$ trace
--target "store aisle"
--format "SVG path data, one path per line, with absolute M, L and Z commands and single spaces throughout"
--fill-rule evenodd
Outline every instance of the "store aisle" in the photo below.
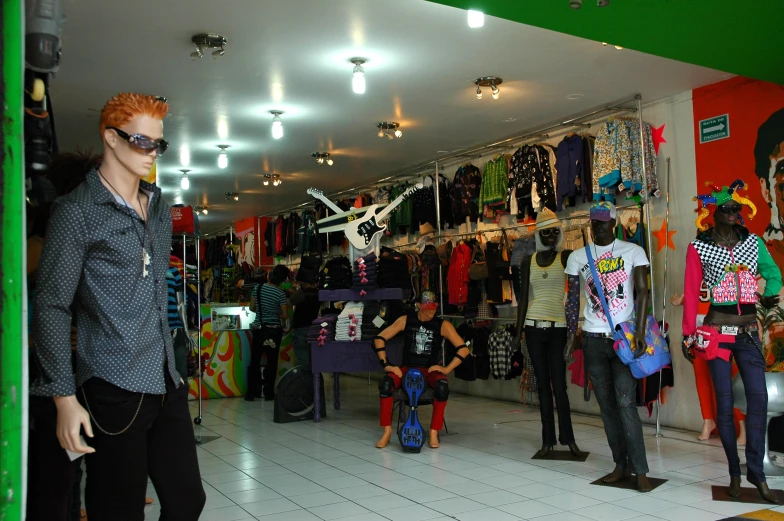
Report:
M 451 395 L 446 417 L 451 434 L 443 437 L 440 450 L 423 449 L 421 454 L 403 454 L 396 439 L 383 451 L 374 447 L 380 431 L 377 423 L 378 403 L 376 382 L 347 377 L 341 379 L 342 410 L 334 411 L 329 405 L 328 418 L 320 423 L 273 424 L 271 403 L 233 399 L 206 401 L 203 427 L 195 429 L 208 440 L 197 449 L 208 501 L 200 521 L 233 521 L 262 519 L 266 521 L 340 520 L 345 521 L 417 521 L 421 520 L 498 521 L 535 519 L 539 521 L 630 520 L 641 521 L 666 520 L 714 521 L 761 509 L 766 506 L 712 502 L 710 487 L 728 482 L 724 453 L 717 439 L 708 444 L 691 442 L 695 434 L 667 432 L 667 437 L 657 440 L 648 426 L 645 430 L 651 476 L 670 480 L 652 493 L 643 495 L 630 491 L 589 485 L 614 467 L 599 418 L 573 415 L 578 446 L 592 453 L 585 463 L 530 460 L 540 443 L 539 413 L 515 404 L 456 394 Z M 151 484 L 149 494 L 157 503 L 147 507 L 147 520 L 157 520 L 160 510 Z M 784 482 L 770 480 L 779 489 Z M 425 425 L 430 413 L 423 411 Z M 773 509 L 784 514 L 784 506 Z

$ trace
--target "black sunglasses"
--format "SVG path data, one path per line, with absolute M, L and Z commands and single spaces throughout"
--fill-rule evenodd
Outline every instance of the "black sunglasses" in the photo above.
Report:
M 556 237 L 560 235 L 561 231 L 559 228 L 547 228 L 549 229 L 544 229 L 539 231 L 540 236 L 543 237 L 547 237 L 554 236 Z
M 143 153 L 148 154 L 157 149 L 157 156 L 162 156 L 169 146 L 168 142 L 163 139 L 154 140 L 146 136 L 138 134 L 131 135 L 116 127 L 107 127 L 107 129 L 114 130 L 118 136 L 127 141 L 132 148 Z
M 741 205 L 722 205 L 717 207 L 718 211 L 724 214 L 729 215 L 737 214 L 741 211 L 742 207 Z

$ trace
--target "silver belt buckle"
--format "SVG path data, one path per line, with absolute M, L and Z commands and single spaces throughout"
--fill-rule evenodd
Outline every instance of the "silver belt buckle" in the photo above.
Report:
M 548 328 L 552 327 L 552 322 L 546 321 L 540 321 L 539 323 L 538 321 L 537 327 L 542 328 Z
M 721 328 L 721 334 L 733 336 L 737 336 L 739 334 L 740 328 L 739 326 L 734 326 L 722 325 Z

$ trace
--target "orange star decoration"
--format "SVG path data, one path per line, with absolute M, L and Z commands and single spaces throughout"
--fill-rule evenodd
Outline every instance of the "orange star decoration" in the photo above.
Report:
M 675 250 L 676 248 L 672 239 L 672 238 L 677 231 L 673 230 L 667 231 L 667 222 L 663 221 L 660 229 L 652 233 L 655 237 L 658 243 L 657 248 L 657 253 L 666 247 Z
M 663 143 L 667 143 L 667 142 L 663 135 L 665 124 L 664 124 L 657 128 L 652 126 L 651 129 L 652 133 L 652 137 L 656 155 L 658 155 L 660 146 Z

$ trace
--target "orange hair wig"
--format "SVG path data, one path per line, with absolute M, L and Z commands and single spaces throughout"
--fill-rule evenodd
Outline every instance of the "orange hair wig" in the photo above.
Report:
M 166 115 L 168 111 L 168 104 L 162 99 L 155 96 L 130 93 L 120 93 L 112 98 L 106 103 L 101 112 L 100 123 L 100 132 L 102 137 L 107 127 L 115 127 L 120 128 L 139 115 L 147 115 L 156 119 L 162 120 Z

